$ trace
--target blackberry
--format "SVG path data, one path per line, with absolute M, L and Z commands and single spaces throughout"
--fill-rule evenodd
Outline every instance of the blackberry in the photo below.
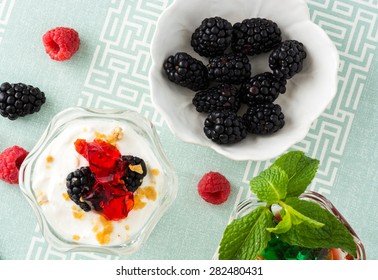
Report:
M 245 124 L 247 131 L 253 134 L 260 134 L 262 135 L 267 134 L 271 134 L 278 131 L 283 127 L 285 123 L 284 119 L 284 115 L 281 111 L 281 107 L 277 104 L 269 103 L 263 104 L 257 104 L 248 108 L 246 112 L 243 116 L 243 123 Z
M 192 90 L 196 91 L 201 90 L 207 88 L 209 83 L 208 78 L 206 66 L 200 61 L 192 57 L 188 54 L 183 52 L 179 52 L 174 55 L 169 56 L 164 62 L 163 67 L 167 76 L 169 80 L 181 86 L 186 87 Z
M 277 24 L 270 20 L 263 18 L 254 18 L 250 19 L 245 19 L 240 23 L 236 23 L 233 25 L 232 40 L 231 47 L 233 51 L 239 53 L 243 53 L 247 55 L 254 55 L 271 51 L 278 46 L 282 39 L 281 36 L 281 32 Z
M 209 113 L 216 111 L 230 110 L 236 112 L 238 111 L 241 105 L 240 100 L 238 89 L 234 86 L 227 84 L 220 84 L 216 86 L 206 90 L 197 92 L 192 102 L 198 112 L 202 112 Z
M 135 192 L 141 185 L 143 181 L 143 179 L 147 174 L 147 170 L 146 165 L 143 159 L 134 156 L 128 155 L 127 155 L 122 156 L 122 160 L 126 161 L 128 163 L 126 173 L 124 177 L 122 177 L 122 179 L 125 183 L 127 189 L 131 192 Z
M 22 117 L 28 114 L 32 114 L 39 111 L 41 107 L 46 101 L 45 94 L 41 92 L 39 88 L 28 85 L 21 83 L 11 84 L 7 82 L 0 85 L 0 113 L 3 117 L 7 117 L 8 119 L 13 120 L 17 119 L 18 117 Z
M 221 111 L 217 112 L 213 112 L 209 114 L 204 123 L 204 132 L 207 137 L 218 144 L 231 144 L 236 143 L 242 140 L 246 137 L 247 133 L 246 129 L 242 121 L 242 118 L 238 116 L 235 112 L 229 111 Z
M 220 17 L 213 17 L 204 19 L 199 27 L 195 31 L 192 35 L 191 40 L 191 45 L 196 52 L 201 56 L 210 57 L 219 55 L 223 54 L 225 50 L 229 47 L 231 43 L 232 31 L 232 27 L 231 23 L 224 19 Z
M 95 176 L 92 172 L 89 167 L 82 167 L 72 172 L 67 175 L 66 180 L 67 193 L 72 201 L 79 205 L 83 210 L 87 212 L 91 210 L 91 206 L 83 200 L 82 196 L 87 196 L 90 191 L 95 184 Z
M 209 59 L 208 70 L 208 75 L 210 80 L 214 80 L 221 83 L 240 84 L 245 80 L 250 77 L 251 73 L 251 65 L 247 56 L 238 52 L 237 54 L 227 54 Z
M 285 79 L 279 79 L 273 76 L 273 74 L 269 72 L 264 72 L 266 73 L 259 74 L 251 78 L 247 81 L 241 85 L 240 92 L 241 98 L 243 102 L 251 106 L 257 103 L 270 103 L 277 99 L 280 93 L 283 94 L 286 90 L 286 83 L 287 83 Z
M 273 72 L 276 77 L 281 78 L 289 79 L 293 77 L 297 73 L 301 71 L 303 67 L 303 62 L 307 55 L 305 50 L 303 44 L 295 40 L 289 40 L 283 42 L 270 54 L 269 61 L 269 66 Z

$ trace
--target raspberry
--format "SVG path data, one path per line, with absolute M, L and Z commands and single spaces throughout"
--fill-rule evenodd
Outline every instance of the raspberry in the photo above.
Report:
M 221 174 L 217 172 L 212 172 L 212 171 L 205 174 L 201 179 L 198 184 L 198 192 L 203 199 L 207 202 L 213 204 L 221 204 L 227 200 L 229 196 L 231 189 L 229 181 Z
M 78 50 L 80 45 L 80 41 L 78 33 L 73 29 L 65 27 L 57 27 L 57 28 L 50 30 L 46 33 L 42 37 L 46 52 L 52 59 L 59 61 L 63 61 L 71 58 Z
M 18 146 L 14 146 L 4 150 L 0 155 L 0 179 L 8 183 L 13 184 L 18 184 L 19 169 L 23 161 L 29 152 Z

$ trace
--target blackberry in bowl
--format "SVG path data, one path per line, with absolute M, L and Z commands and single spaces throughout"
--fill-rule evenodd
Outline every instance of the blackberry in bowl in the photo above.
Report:
M 307 55 L 303 44 L 295 40 L 288 40 L 281 43 L 277 48 L 273 50 L 269 57 L 269 66 L 274 73 L 272 74 L 278 78 L 290 79 L 296 74 L 302 71 L 303 67 L 303 63 Z
M 271 134 L 278 131 L 285 125 L 284 114 L 282 113 L 280 105 L 271 103 L 265 103 L 261 104 L 257 104 L 249 107 L 247 111 L 243 116 L 243 122 L 248 132 L 254 134 L 264 135 Z
M 87 212 L 91 210 L 91 206 L 86 202 L 81 200 L 81 197 L 86 195 L 95 184 L 95 178 L 93 173 L 87 165 L 78 169 L 74 171 L 69 173 L 66 178 L 67 193 L 70 199 L 76 204 L 83 210 Z
M 251 76 L 251 65 L 247 56 L 238 52 L 237 54 L 227 54 L 215 57 L 209 59 L 209 64 L 207 65 L 208 71 L 208 76 L 210 80 L 214 80 L 221 83 L 240 84 Z
M 281 31 L 277 24 L 271 20 L 263 18 L 252 18 L 250 19 L 246 19 L 233 25 L 232 38 L 232 42 L 231 46 L 233 51 L 237 53 L 243 53 L 251 56 L 271 51 L 273 49 L 278 46 L 282 39 L 281 35 Z
M 240 93 L 242 101 L 247 104 L 251 106 L 257 103 L 270 103 L 274 101 L 278 98 L 279 94 L 282 94 L 286 92 L 286 85 L 287 83 L 285 79 L 281 79 L 274 77 L 272 73 L 268 72 L 264 72 L 266 73 L 259 74 L 251 78 L 241 85 L 240 89 Z
M 222 112 L 216 112 L 210 113 L 206 119 L 204 125 L 204 132 L 207 137 L 213 141 L 218 144 L 233 144 L 239 142 L 245 138 L 247 134 L 247 132 L 241 118 L 236 113 L 229 111 L 224 111 Z
M 125 181 L 125 182 L 128 187 L 127 188 L 129 191 L 134 192 L 140 187 L 143 181 L 143 179 L 147 174 L 147 169 L 146 164 L 144 160 L 138 157 L 129 155 L 124 155 L 126 156 L 122 156 L 122 159 L 128 162 L 127 168 L 127 172 L 126 172 L 124 177 L 121 179 Z M 140 170 L 135 169 L 135 165 L 136 166 L 140 165 Z
M 207 18 L 202 21 L 200 26 L 196 29 L 192 35 L 191 40 L 191 45 L 193 48 L 199 55 L 207 57 L 211 57 L 223 54 L 230 45 L 231 43 L 232 30 L 232 26 L 230 22 L 220 17 L 210 17 L 212 18 Z
M 169 80 L 172 82 L 195 91 L 207 88 L 208 84 L 208 77 L 206 68 L 202 62 L 194 58 L 188 54 L 184 52 L 179 52 L 174 55 L 169 56 L 165 61 L 163 65 L 164 70 Z
M 240 109 L 241 105 L 238 89 L 234 86 L 229 84 L 220 84 L 216 86 L 202 91 L 197 92 L 192 102 L 198 112 L 202 112 L 209 113 L 216 111 L 230 110 L 236 112 Z

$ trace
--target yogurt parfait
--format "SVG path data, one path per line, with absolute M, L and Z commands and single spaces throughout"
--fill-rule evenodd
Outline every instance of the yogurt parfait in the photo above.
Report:
M 149 234 L 163 213 L 175 198 L 177 190 L 176 176 L 163 153 L 157 136 L 149 121 L 134 112 L 95 111 L 81 108 L 70 108 L 60 113 L 53 119 L 42 138 L 23 163 L 20 174 L 20 186 L 36 212 L 45 237 L 52 245 L 61 250 L 91 250 L 108 253 L 129 254 L 137 250 Z

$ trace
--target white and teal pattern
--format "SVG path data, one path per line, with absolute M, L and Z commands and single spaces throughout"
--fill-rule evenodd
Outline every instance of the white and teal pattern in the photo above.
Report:
M 49 101 L 41 112 L 32 118 L 18 122 L 12 131 L 7 120 L 0 120 L 1 129 L 11 131 L 8 137 L 0 136 L 0 150 L 15 143 L 31 148 L 53 114 L 69 106 L 78 105 L 101 108 L 124 108 L 140 112 L 154 123 L 161 137 L 165 151 L 175 167 L 179 177 L 179 193 L 176 201 L 156 227 L 149 240 L 142 249 L 130 258 L 135 259 L 209 259 L 213 256 L 231 211 L 238 202 L 248 196 L 248 183 L 250 179 L 268 166 L 271 162 L 233 162 L 207 149 L 179 142 L 171 133 L 152 103 L 149 93 L 148 72 L 151 65 L 150 45 L 159 15 L 173 1 L 169 0 L 132 0 L 90 1 L 86 2 L 93 10 L 86 9 L 83 1 L 60 1 L 60 5 L 67 5 L 60 13 L 72 12 L 68 5 L 75 5 L 76 13 L 69 20 L 54 12 L 49 17 L 41 15 L 39 21 L 24 17 L 24 10 L 36 10 L 37 6 L 33 1 L 9 0 L 0 0 L 0 54 L 9 53 L 10 57 L 0 57 L 0 65 L 13 65 L 17 70 L 0 68 L 0 78 L 17 82 L 25 79 L 32 84 L 38 85 L 48 93 Z M 373 127 L 373 120 L 369 120 L 366 114 L 378 117 L 372 110 L 372 104 L 377 103 L 378 49 L 378 0 L 335 1 L 327 0 L 307 0 L 312 20 L 324 29 L 335 44 L 340 54 L 339 83 L 337 96 L 318 120 L 314 122 L 306 138 L 293 147 L 321 160 L 321 164 L 316 178 L 310 188 L 330 197 L 350 222 L 365 243 L 368 259 L 378 259 L 374 233 L 378 227 L 378 210 L 364 209 L 362 201 L 367 201 L 374 205 L 373 198 L 378 198 L 378 178 L 366 164 L 378 157 L 377 152 L 359 150 L 359 147 L 371 148 L 375 143 L 363 133 L 373 138 L 378 136 L 378 129 Z M 40 233 L 33 216 L 18 190 L 0 184 L 0 196 L 6 198 L 8 205 L 0 204 L 0 222 L 7 221 L 7 227 L 0 234 L 0 258 L 23 259 L 118 259 L 112 256 L 86 253 L 61 253 L 48 246 Z M 32 32 L 41 33 L 60 24 L 72 26 L 79 31 L 82 41 L 81 50 L 71 61 L 61 64 L 51 62 L 40 49 L 40 38 L 34 38 Z M 196 193 L 196 185 L 202 174 L 211 170 L 222 172 L 228 176 L 233 186 L 233 191 L 228 202 L 218 207 L 205 204 Z M 11 201 L 19 201 L 18 218 L 12 223 L 12 215 L 5 215 L 5 209 L 11 205 Z M 37 12 L 55 11 L 57 4 L 45 0 Z M 20 40 L 17 31 L 32 43 L 32 47 L 10 46 Z M 35 129 L 32 133 L 35 138 L 24 139 L 20 133 L 32 125 Z M 20 16 L 29 27 L 24 33 L 16 22 Z M 34 60 L 28 60 L 27 54 L 15 59 L 16 53 L 35 53 Z M 23 249 L 12 250 L 13 242 L 23 243 Z M 362 218 L 368 210 L 373 219 Z M 20 233 L 18 224 L 24 224 L 24 231 Z M 362 174 L 369 174 L 372 178 L 365 178 Z

